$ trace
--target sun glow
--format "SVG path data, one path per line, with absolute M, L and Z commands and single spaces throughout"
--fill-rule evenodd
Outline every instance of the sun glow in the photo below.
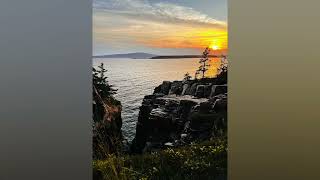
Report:
M 212 50 L 220 50 L 222 46 L 222 43 L 220 39 L 216 39 L 212 40 L 209 46 Z
M 220 49 L 219 46 L 216 45 L 212 45 L 209 47 L 213 50 L 219 50 Z

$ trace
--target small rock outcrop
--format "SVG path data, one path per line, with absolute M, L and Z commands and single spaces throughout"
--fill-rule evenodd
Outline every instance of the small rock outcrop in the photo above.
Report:
M 222 80 L 218 78 L 205 78 L 207 79 L 182 81 L 172 81 L 174 82 L 165 81 L 155 89 L 153 94 L 145 96 L 141 105 L 136 130 L 136 135 L 131 146 L 131 151 L 134 153 L 140 153 L 154 149 L 183 145 L 191 143 L 193 141 L 200 141 L 208 139 L 215 136 L 219 136 L 226 132 L 227 124 L 227 89 L 226 80 Z

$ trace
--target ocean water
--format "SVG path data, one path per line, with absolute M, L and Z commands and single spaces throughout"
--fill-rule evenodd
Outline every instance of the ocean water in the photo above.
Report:
M 103 63 L 108 71 L 106 73 L 109 84 L 113 85 L 115 89 L 118 89 L 117 93 L 114 97 L 121 102 L 123 107 L 122 114 L 123 124 L 122 129 L 124 137 L 130 142 L 135 137 L 135 130 L 139 112 L 139 107 L 140 107 L 144 96 L 152 94 L 154 89 L 164 81 L 182 80 L 186 72 L 189 72 L 191 76 L 194 76 L 195 71 L 199 68 L 199 59 L 192 58 L 188 59 L 120 59 L 98 58 L 93 58 L 93 66 L 95 67 Z M 220 64 L 220 58 L 212 58 L 210 61 L 210 68 L 208 72 L 208 76 L 216 76 L 216 69 Z

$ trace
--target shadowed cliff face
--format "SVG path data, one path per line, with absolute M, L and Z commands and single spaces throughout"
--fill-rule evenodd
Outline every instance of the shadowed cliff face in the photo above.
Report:
M 92 73 L 92 88 L 93 92 L 92 96 L 93 110 L 92 122 L 93 130 L 93 159 L 101 159 L 106 157 L 110 154 L 116 153 L 120 152 L 122 137 L 121 128 L 122 124 L 121 113 L 122 108 L 120 102 L 116 100 L 113 96 L 117 91 L 109 84 L 105 75 L 106 70 L 102 62 L 97 68 L 93 68 Z
M 101 159 L 112 153 L 116 153 L 120 152 L 122 137 L 121 128 L 122 124 L 121 113 L 121 106 L 120 102 L 116 100 L 111 97 L 102 99 L 96 91 L 93 97 L 93 159 Z
M 180 146 L 188 144 L 194 141 L 203 141 L 208 139 L 225 135 L 227 130 L 227 84 L 226 74 L 217 78 L 209 78 L 198 80 L 180 81 L 168 82 L 170 81 L 165 81 L 155 89 L 152 95 L 145 96 L 140 109 L 138 121 L 136 128 L 136 135 L 131 146 L 131 151 L 134 153 L 139 153 L 153 149 L 164 148 L 170 146 Z

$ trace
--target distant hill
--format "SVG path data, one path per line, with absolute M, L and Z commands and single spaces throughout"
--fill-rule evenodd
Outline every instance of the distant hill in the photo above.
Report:
M 203 56 L 199 55 L 174 55 L 170 56 L 154 56 L 149 59 L 172 59 L 187 58 L 200 58 Z M 217 57 L 222 57 L 220 56 L 214 55 L 210 55 L 208 56 L 213 58 Z
M 149 59 L 153 57 L 157 56 L 157 55 L 145 53 L 138 52 L 136 53 L 119 54 L 116 54 L 106 55 L 92 56 L 95 58 L 124 58 L 141 59 Z

